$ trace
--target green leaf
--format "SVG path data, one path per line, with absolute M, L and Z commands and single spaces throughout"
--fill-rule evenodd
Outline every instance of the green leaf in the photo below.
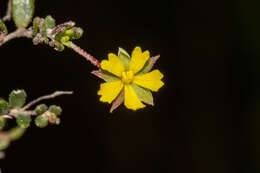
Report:
M 62 112 L 62 110 L 60 106 L 52 105 L 49 107 L 49 111 L 57 115 L 58 116 L 60 116 Z
M 132 86 L 137 95 L 140 100 L 148 104 L 153 105 L 154 105 L 153 101 L 153 97 L 151 91 L 150 91 L 147 89 L 141 87 L 135 84 L 130 85 Z
M 41 115 L 37 117 L 36 116 L 35 123 L 38 127 L 43 128 L 47 126 L 49 122 L 47 117 L 46 117 L 42 115 Z
M 45 29 L 51 29 L 55 27 L 56 23 L 55 24 L 55 19 L 53 18 L 49 15 L 46 17 L 45 18 Z
M 8 102 L 7 102 L 4 100 L 0 100 L 0 115 L 2 115 L 8 113 L 9 108 L 7 107 L 9 107 Z
M 18 28 L 22 27 L 26 28 L 31 21 L 34 13 L 34 11 L 35 5 L 34 7 L 35 0 L 12 0 L 12 17 L 14 21 L 14 22 Z
M 16 119 L 17 124 L 22 128 L 28 128 L 30 125 L 31 120 L 31 116 L 26 114 L 19 114 L 17 118 Z
M 15 127 L 11 129 L 7 132 L 9 139 L 11 139 L 13 141 L 17 140 L 22 137 L 26 130 L 25 128 Z
M 45 37 L 47 37 L 48 33 L 47 34 L 48 30 L 49 29 L 53 29 L 55 27 L 56 23 L 55 24 L 55 19 L 53 18 L 49 15 L 50 16 L 45 17 L 44 22 L 42 23 L 44 23 L 42 27 L 42 30 Z
M 33 20 L 33 36 L 35 36 L 40 30 L 40 26 L 41 18 L 37 17 L 36 16 Z
M 5 35 L 8 34 L 8 31 L 6 26 L 2 20 L 0 18 L 0 35 L 3 34 Z
M 107 82 L 111 82 L 120 80 L 119 78 L 112 74 L 108 72 L 102 70 L 98 70 L 96 71 L 92 71 L 91 73 Z
M 9 98 L 9 106 L 12 108 L 20 108 L 25 104 L 26 98 L 27 96 L 25 91 L 23 90 L 14 90 L 10 93 Z
M 124 66 L 127 71 L 129 69 L 130 59 L 130 55 L 126 52 L 128 51 L 126 51 L 122 48 L 119 47 L 118 54 L 119 59 L 120 59 Z
M 36 111 L 37 115 L 40 115 L 47 111 L 48 107 L 44 104 L 42 104 L 38 105 L 35 109 L 35 113 Z

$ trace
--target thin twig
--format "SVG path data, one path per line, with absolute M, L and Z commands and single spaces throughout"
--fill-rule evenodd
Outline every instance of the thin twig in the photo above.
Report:
M 35 100 L 29 103 L 22 108 L 22 110 L 25 110 L 29 108 L 35 104 L 43 100 L 54 98 L 61 95 L 69 95 L 74 93 L 71 91 L 57 91 L 52 94 L 43 96 L 42 96 Z
M 6 15 L 3 17 L 3 21 L 7 21 L 11 20 L 11 0 L 9 0 L 8 4 L 7 9 Z
M 38 114 L 33 110 L 28 110 L 24 111 L 26 110 L 12 109 L 8 114 L 8 116 L 12 118 L 12 117 L 16 117 L 14 118 L 18 117 L 19 114 L 24 114 L 32 116 L 34 116 Z M 2 117 L 4 117 L 3 115 Z
M 101 68 L 101 66 L 98 60 L 91 55 L 89 54 L 78 46 L 71 42 L 70 43 L 69 47 L 82 56 L 87 60 L 89 61 L 94 65 L 99 68 Z
M 0 46 L 1 46 L 7 42 L 15 38 L 23 37 L 32 38 L 32 33 L 31 29 L 22 28 L 18 28 L 17 30 L 7 35 L 2 39 L 0 41 Z

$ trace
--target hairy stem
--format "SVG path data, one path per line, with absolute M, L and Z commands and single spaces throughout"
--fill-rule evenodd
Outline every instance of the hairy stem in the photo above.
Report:
M 0 46 L 1 46 L 7 42 L 15 38 L 24 37 L 28 38 L 32 38 L 32 33 L 31 29 L 22 28 L 18 28 L 17 30 L 7 35 L 0 40 Z
M 54 98 L 61 95 L 70 95 L 74 93 L 71 91 L 57 91 L 49 95 L 42 96 L 38 98 L 37 99 L 32 101 L 23 107 L 22 110 L 24 110 L 24 111 L 28 109 L 35 104 L 43 100 Z
M 3 17 L 3 21 L 7 21 L 11 20 L 11 0 L 9 0 L 7 7 L 7 11 L 5 16 Z
M 91 55 L 89 54 L 78 46 L 71 42 L 70 42 L 69 46 L 67 47 L 69 47 L 82 56 L 87 60 L 89 61 L 94 65 L 99 68 L 101 68 L 101 66 L 98 60 Z

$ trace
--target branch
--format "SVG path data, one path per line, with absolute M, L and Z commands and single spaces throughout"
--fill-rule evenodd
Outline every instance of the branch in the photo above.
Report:
M 9 0 L 6 14 L 3 18 L 3 21 L 7 21 L 11 20 L 11 0 Z
M 43 100 L 54 98 L 61 95 L 69 95 L 74 93 L 71 91 L 57 91 L 53 93 L 53 94 L 42 96 L 35 100 L 29 103 L 22 108 L 23 112 L 24 111 L 32 106 L 37 103 Z
M 30 28 L 29 29 L 23 28 L 18 28 L 17 30 L 7 35 L 0 40 L 0 46 L 1 46 L 7 42 L 15 38 L 23 37 L 32 38 L 32 32 Z
M 11 119 L 14 117 L 18 117 L 19 114 L 24 114 L 32 116 L 34 116 L 38 114 L 33 110 L 29 110 L 27 111 L 23 110 L 13 109 L 7 114 L 9 115 L 4 115 L 0 116 L 1 117 Z

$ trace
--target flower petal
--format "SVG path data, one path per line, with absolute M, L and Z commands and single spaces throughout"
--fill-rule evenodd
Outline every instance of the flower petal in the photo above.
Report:
M 147 60 L 149 59 L 150 55 L 149 51 L 146 51 L 142 53 L 142 51 L 140 47 L 137 47 L 133 50 L 131 59 L 130 63 L 130 67 L 128 68 L 134 72 L 134 74 L 140 71 L 144 66 Z
M 119 58 L 115 54 L 111 53 L 109 53 L 108 56 L 108 60 L 103 60 L 101 63 L 101 67 L 102 69 L 107 71 L 119 77 L 121 77 L 122 72 L 125 70 L 125 69 L 122 63 Z
M 103 83 L 100 85 L 100 89 L 97 94 L 100 95 L 101 95 L 100 100 L 102 102 L 106 102 L 111 103 L 118 95 L 122 89 L 123 87 L 123 83 L 119 80 L 114 82 Z
M 135 76 L 133 82 L 134 83 L 143 87 L 151 90 L 152 91 L 158 91 L 158 89 L 162 87 L 165 84 L 160 80 L 163 78 L 163 74 L 158 70 L 154 70 L 150 72 L 145 74 Z
M 136 94 L 134 90 L 131 85 L 125 85 L 124 90 L 125 96 L 124 105 L 128 108 L 134 110 L 141 109 L 139 108 L 143 108 L 146 106 L 143 104 L 142 103 Z

